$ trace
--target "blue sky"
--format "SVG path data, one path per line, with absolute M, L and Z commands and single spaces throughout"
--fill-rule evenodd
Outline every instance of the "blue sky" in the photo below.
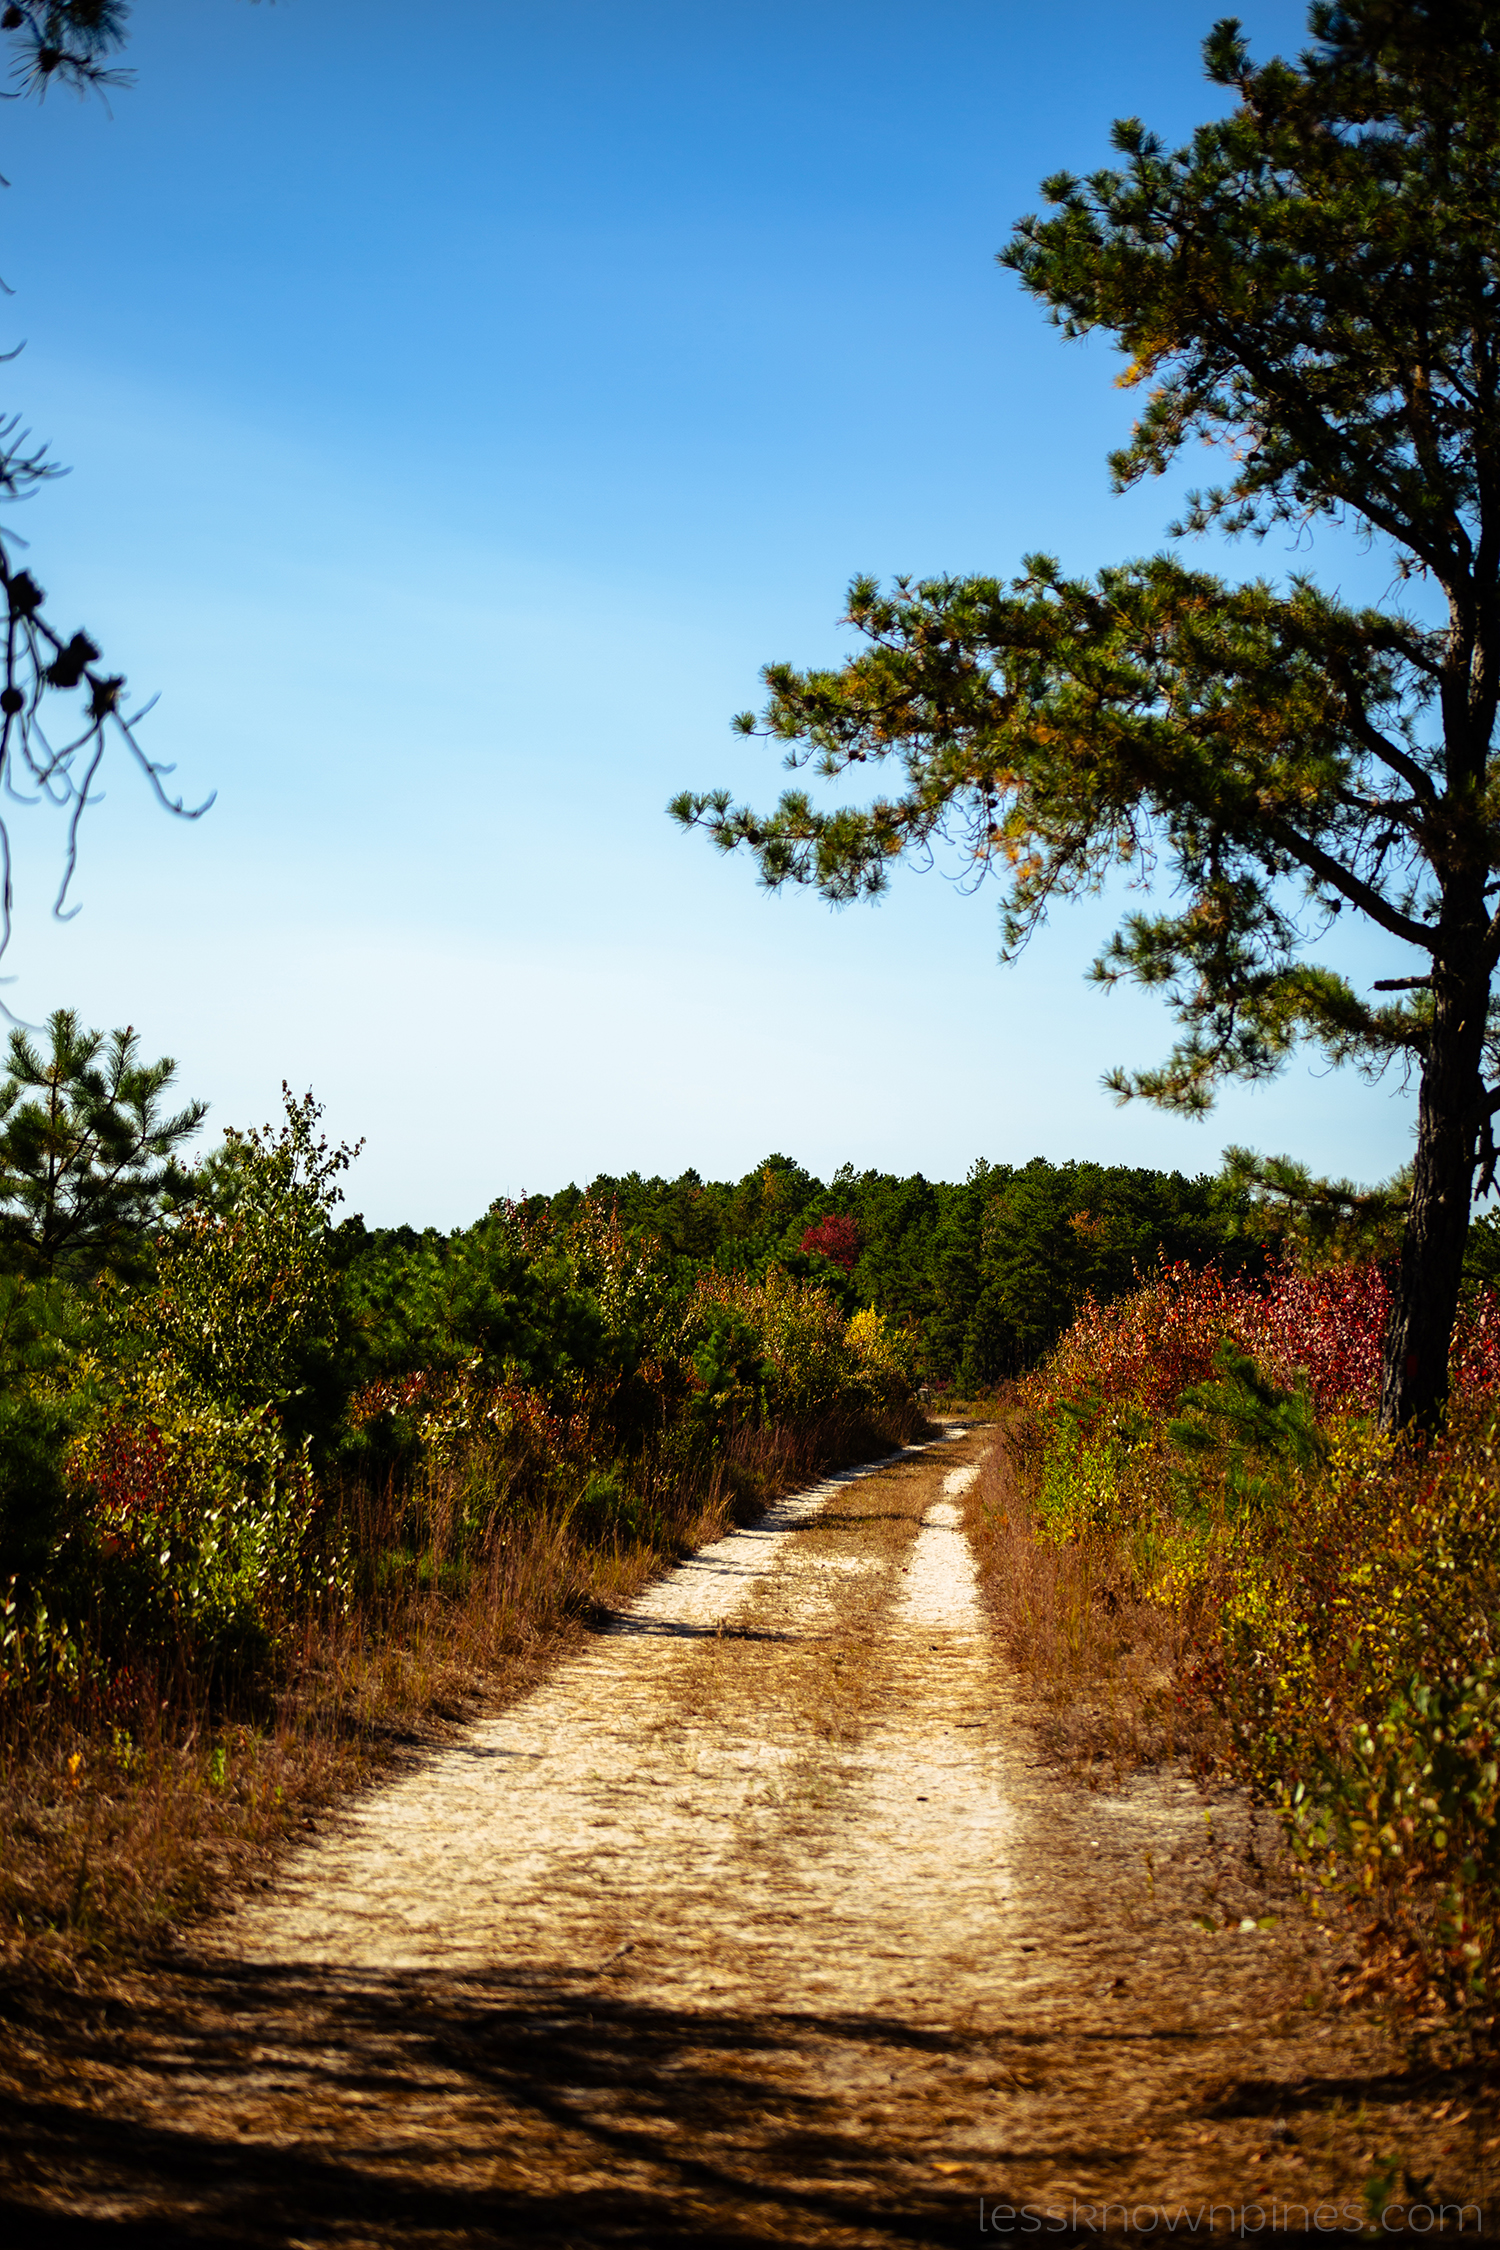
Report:
M 775 1148 L 826 1174 L 842 1161 L 959 1178 L 974 1158 L 1086 1157 L 1206 1170 L 1235 1139 L 1371 1178 L 1406 1156 L 1410 1099 L 1304 1067 L 1193 1125 L 1111 1102 L 1100 1072 L 1163 1052 L 1170 1027 L 1153 1001 L 1083 983 L 1111 907 L 1069 906 L 1016 969 L 998 968 L 995 897 L 913 872 L 874 910 L 775 896 L 662 816 L 676 788 L 722 782 L 764 801 L 781 785 L 775 756 L 728 733 L 768 658 L 836 658 L 842 591 L 854 571 L 1006 570 L 1038 546 L 1083 569 L 1157 546 L 1174 500 L 1162 486 L 1111 497 L 1103 457 L 1130 417 L 1107 345 L 1067 346 L 992 259 L 1046 172 L 1105 160 L 1109 119 L 1133 112 L 1177 136 L 1217 105 L 1197 53 L 1215 8 L 931 0 L 924 10 L 832 0 L 754 6 L 457 0 L 437 21 L 385 0 L 141 0 L 129 57 L 137 84 L 102 107 L 61 98 L 4 111 L 6 336 L 27 341 L 10 392 L 72 470 L 19 519 L 54 607 L 87 624 L 140 693 L 161 690 L 148 741 L 214 809 L 192 828 L 156 813 L 121 761 L 86 825 L 76 921 L 48 921 L 60 837 L 44 813 L 15 814 L 21 896 L 9 1004 L 32 1023 L 62 1003 L 174 1055 L 217 1126 L 271 1115 L 282 1079 L 320 1094 L 333 1132 L 368 1142 L 349 1197 L 373 1221 L 460 1224 L 497 1196 L 630 1169 L 736 1174 Z M 1301 557 L 1352 594 L 1379 598 L 1389 567 L 1331 539 Z M 1301 7 L 1245 8 L 1258 50 L 1301 44 Z M 1291 556 L 1265 549 L 1234 567 L 1288 568 Z

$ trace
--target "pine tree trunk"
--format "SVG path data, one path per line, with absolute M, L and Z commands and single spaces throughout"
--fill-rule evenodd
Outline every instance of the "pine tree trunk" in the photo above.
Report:
M 1437 990 L 1431 1047 L 1421 1086 L 1412 1189 L 1395 1292 L 1384 1339 L 1380 1423 L 1387 1432 L 1435 1425 L 1446 1401 L 1450 1350 L 1468 1228 L 1477 1145 L 1476 1098 L 1479 1090 L 1485 995 L 1473 991 L 1471 976 L 1460 993 Z

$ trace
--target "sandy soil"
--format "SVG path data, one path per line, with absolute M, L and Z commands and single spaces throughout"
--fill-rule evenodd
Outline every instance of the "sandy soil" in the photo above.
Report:
M 1274 2231 L 1358 2229 L 1369 2200 L 1459 2205 L 1483 2197 L 1483 2117 L 1463 2117 L 1464 2081 L 1423 2076 L 1366 2016 L 1333 2007 L 1337 1949 L 1265 1875 L 1247 1809 L 1168 1774 L 1092 1797 L 1042 1765 L 980 1604 L 958 1503 L 990 1440 L 979 1430 L 827 1482 L 689 1560 L 544 1684 L 355 1804 L 174 1965 L 82 2019 L 66 2064 L 12 2078 L 5 2220 L 51 2241 L 284 2244 L 945 2243 L 992 2232 L 1095 2233 L 1164 2231 L 1165 2213 L 1218 2205 L 1213 2231 L 1230 2231 L 1248 2205 Z

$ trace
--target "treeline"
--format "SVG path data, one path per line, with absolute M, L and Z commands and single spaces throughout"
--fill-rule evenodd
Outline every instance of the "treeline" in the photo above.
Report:
M 1020 1167 L 977 1161 L 961 1184 L 842 1167 L 827 1183 L 777 1153 L 734 1182 L 705 1181 L 692 1169 L 675 1178 L 605 1175 L 517 1206 L 499 1205 L 478 1225 L 446 1235 L 407 1228 L 368 1230 L 356 1219 L 338 1229 L 338 1252 L 365 1311 L 365 1346 L 383 1368 L 537 1348 L 544 1329 L 565 1351 L 590 1352 L 588 1309 L 555 1304 L 544 1321 L 535 1276 L 523 1288 L 515 1258 L 515 1220 L 567 1229 L 587 1210 L 613 1219 L 635 1243 L 658 1252 L 680 1288 L 702 1270 L 760 1280 L 776 1269 L 822 1286 L 846 1314 L 869 1306 L 912 1335 L 925 1379 L 973 1392 L 1033 1366 L 1054 1346 L 1086 1298 L 1110 1301 L 1163 1258 L 1243 1274 L 1258 1272 L 1266 1261 L 1251 1195 L 1223 1177 L 1036 1159 Z
M 281 1128 L 235 1133 L 191 1167 L 181 1158 L 204 1109 L 168 1107 L 172 1062 L 143 1063 L 134 1034 L 87 1032 L 60 1010 L 41 1046 L 14 1032 L 0 1089 L 0 1684 L 117 1672 L 126 1651 L 213 1649 L 218 1666 L 278 1647 L 310 1603 L 389 1583 L 393 1555 L 442 1554 L 443 1573 L 478 1568 L 516 1511 L 553 1512 L 597 1538 L 671 1542 L 705 1492 L 754 1500 L 791 1460 L 819 1464 L 898 1441 L 918 1424 L 921 1383 L 979 1392 L 1040 1364 L 1086 1303 L 1111 1304 L 1162 1266 L 1249 1283 L 1278 1257 L 1278 1215 L 1241 1172 L 1210 1177 L 1081 1163 L 975 1164 L 961 1184 L 844 1168 L 826 1182 L 775 1154 L 735 1182 L 604 1176 L 549 1196 L 498 1202 L 474 1224 L 447 1234 L 340 1219 L 341 1185 L 353 1154 L 318 1138 L 316 1103 L 288 1098 Z M 377 1533 L 344 1520 L 369 1492 L 406 1513 Z

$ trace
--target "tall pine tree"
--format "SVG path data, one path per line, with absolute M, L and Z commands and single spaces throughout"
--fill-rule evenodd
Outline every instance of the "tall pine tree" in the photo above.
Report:
M 1224 1078 L 1265 1079 L 1300 1041 L 1372 1071 L 1406 1064 L 1419 1078 L 1418 1135 L 1398 1286 L 1385 1345 L 1381 1419 L 1392 1430 L 1441 1411 L 1472 1193 L 1493 1184 L 1500 1067 L 1491 989 L 1500 952 L 1500 772 L 1495 746 L 1500 662 L 1500 8 L 1475 0 L 1351 0 L 1311 8 L 1311 49 L 1256 68 L 1233 18 L 1218 24 L 1204 46 L 1209 78 L 1236 96 L 1230 113 L 1172 151 L 1135 119 L 1115 125 L 1117 166 L 1044 182 L 1045 213 L 1021 220 L 1001 258 L 1069 336 L 1113 335 L 1146 404 L 1112 471 L 1120 488 L 1168 469 L 1183 448 L 1209 441 L 1228 456 L 1227 481 L 1193 497 L 1173 536 L 1210 528 L 1252 535 L 1327 519 L 1364 527 L 1443 600 L 1433 627 L 1400 610 L 1352 610 L 1305 578 L 1233 586 L 1168 552 L 1079 581 L 1037 556 L 1013 580 L 855 581 L 847 613 L 868 644 L 839 672 L 769 667 L 764 730 L 824 777 L 891 762 L 897 786 L 868 804 L 828 812 L 793 788 L 767 816 L 732 805 L 726 792 L 683 795 L 673 812 L 757 856 L 765 882 L 808 882 L 840 902 L 879 891 L 892 862 L 948 834 L 1004 881 L 1007 943 L 1020 944 L 1055 900 L 1093 889 L 1124 862 L 1169 873 L 1180 904 L 1127 917 L 1092 973 L 1161 989 L 1182 1033 L 1163 1066 L 1112 1083 L 1175 1110 L 1203 1110 Z M 1348 911 L 1404 948 L 1403 972 L 1364 991 L 1311 955 L 1307 930 Z

